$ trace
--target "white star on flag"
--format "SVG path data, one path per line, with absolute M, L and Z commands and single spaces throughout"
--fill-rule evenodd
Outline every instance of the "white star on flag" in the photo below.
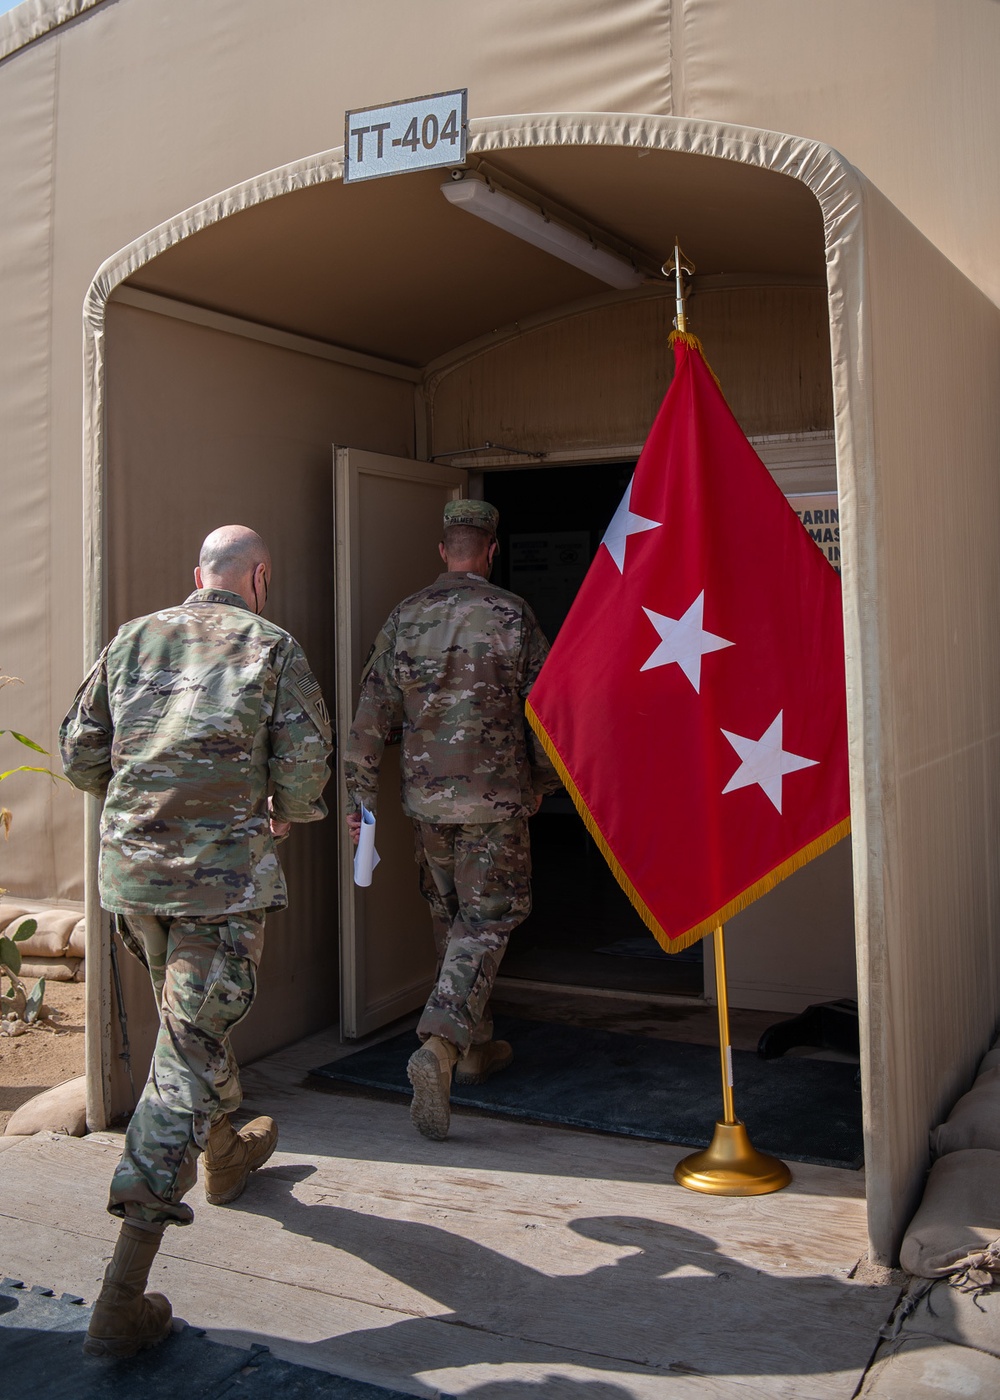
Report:
M 805 758 L 782 749 L 783 710 L 778 715 L 758 741 L 721 730 L 741 759 L 740 766 L 723 790 L 723 794 L 754 784 L 759 785 L 780 814 L 782 810 L 782 776 L 804 768 L 817 765 L 818 761 Z
M 608 527 L 602 542 L 606 546 L 618 569 L 623 575 L 627 538 L 632 535 L 660 527 L 661 523 L 641 516 L 631 511 L 630 504 L 632 488 L 634 480 L 634 475 Z
M 704 589 L 680 619 L 673 619 L 644 607 L 643 611 L 660 635 L 660 643 L 640 669 L 644 671 L 672 663 L 678 664 L 696 691 L 700 694 L 701 660 L 703 655 L 731 646 L 733 642 L 703 630 Z

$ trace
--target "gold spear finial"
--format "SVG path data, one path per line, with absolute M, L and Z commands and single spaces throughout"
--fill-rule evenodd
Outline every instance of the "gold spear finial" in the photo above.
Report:
M 667 277 L 676 276 L 676 308 L 675 325 L 677 330 L 683 334 L 687 332 L 685 305 L 685 293 L 682 275 L 692 276 L 696 270 L 694 264 L 683 252 L 679 244 L 679 240 L 675 237 L 673 260 L 662 265 L 662 272 Z

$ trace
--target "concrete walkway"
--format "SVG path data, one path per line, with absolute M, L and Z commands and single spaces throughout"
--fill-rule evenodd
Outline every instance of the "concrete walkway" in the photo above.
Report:
M 306 1070 L 338 1054 L 336 1036 L 326 1032 L 246 1071 L 246 1111 L 273 1113 L 282 1129 L 279 1151 L 231 1208 L 210 1208 L 196 1187 L 194 1226 L 169 1231 L 150 1280 L 184 1319 L 230 1347 L 268 1346 L 275 1357 L 420 1397 L 449 1395 L 489 1400 L 713 1400 L 718 1397 L 849 1400 L 858 1386 L 899 1289 L 895 1283 L 872 1286 L 849 1277 L 865 1248 L 863 1173 L 795 1164 L 793 1186 L 777 1195 L 739 1200 L 699 1196 L 676 1187 L 671 1174 L 682 1148 L 458 1114 L 448 1142 L 434 1145 L 413 1133 L 404 1103 L 318 1092 L 304 1083 Z M 93 1301 L 118 1228 L 103 1208 L 120 1141 L 113 1133 L 76 1139 L 45 1135 L 0 1141 L 1 1273 Z

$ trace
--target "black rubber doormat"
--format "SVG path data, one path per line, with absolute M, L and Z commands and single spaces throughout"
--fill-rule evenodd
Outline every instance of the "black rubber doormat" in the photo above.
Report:
M 518 1119 L 547 1122 L 696 1147 L 706 1146 L 722 1109 L 720 1057 L 717 1048 L 517 1018 L 497 1017 L 495 1034 L 513 1043 L 515 1063 L 482 1086 L 453 1086 L 452 1102 Z M 733 1051 L 735 1112 L 746 1124 L 755 1148 L 789 1160 L 855 1169 L 863 1164 L 862 1111 L 855 1064 L 799 1058 L 762 1061 L 754 1053 Z M 405 1065 L 417 1042 L 412 1030 L 311 1071 L 322 1079 L 410 1095 Z
M 79 1298 L 64 1294 L 58 1298 L 45 1287 L 26 1288 L 22 1282 L 6 1277 L 0 1285 L 0 1395 L 35 1400 L 208 1400 L 376 1400 L 407 1400 L 403 1394 L 380 1386 L 341 1377 L 274 1357 L 266 1345 L 258 1344 L 247 1349 L 211 1341 L 200 1328 L 183 1327 L 158 1346 L 125 1360 L 86 1357 L 81 1348 L 92 1309 Z

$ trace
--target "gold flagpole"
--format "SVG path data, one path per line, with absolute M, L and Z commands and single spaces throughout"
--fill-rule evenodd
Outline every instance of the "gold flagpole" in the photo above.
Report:
M 744 1124 L 735 1116 L 723 926 L 714 930 L 715 964 L 723 1095 L 723 1119 L 716 1122 L 712 1143 L 706 1150 L 686 1156 L 675 1166 L 674 1177 L 679 1184 L 689 1189 L 709 1194 L 740 1196 L 765 1194 L 781 1189 L 792 1181 L 788 1166 L 778 1159 L 759 1152 L 752 1146 Z
M 743 1123 L 735 1117 L 723 925 L 714 930 L 715 963 L 723 1096 L 723 1120 L 717 1121 L 711 1145 L 706 1149 L 682 1159 L 674 1169 L 675 1180 L 686 1188 L 710 1194 L 738 1196 L 764 1194 L 781 1189 L 791 1182 L 791 1173 L 786 1164 L 753 1148 Z M 679 239 L 675 238 L 672 262 L 665 263 L 662 268 L 664 276 L 676 276 L 676 330 L 683 334 L 687 332 L 684 275 L 692 276 L 696 267 L 680 248 Z

